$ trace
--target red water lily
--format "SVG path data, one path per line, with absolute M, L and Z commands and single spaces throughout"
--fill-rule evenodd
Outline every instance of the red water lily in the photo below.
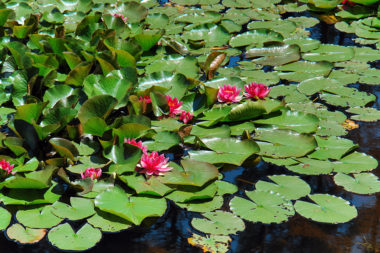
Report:
M 7 161 L 3 160 L 1 161 L 0 162 L 0 168 L 6 172 L 7 174 L 7 175 L 11 173 L 13 174 L 15 173 L 12 173 L 12 170 L 14 167 L 13 163 L 12 165 Z
M 125 17 L 121 14 L 114 14 L 115 17 L 119 17 L 125 22 L 127 22 L 127 17 Z
M 244 86 L 246 93 L 244 93 L 245 96 L 250 98 L 259 99 L 263 99 L 269 94 L 270 90 L 271 89 L 267 87 L 264 85 L 266 84 L 253 82 L 254 83 L 249 83 L 249 84 Z
M 241 100 L 242 96 L 239 96 L 241 89 L 237 88 L 236 86 L 232 86 L 228 84 L 229 85 L 224 85 L 224 86 L 219 88 L 217 96 L 219 102 L 227 103 L 230 102 L 234 102 L 232 103 L 238 102 Z
M 166 95 L 166 97 L 168 102 L 169 110 L 169 115 L 170 117 L 174 117 L 177 114 L 181 114 L 182 110 L 180 109 L 183 103 L 179 101 L 178 100 L 177 98 L 173 98 L 168 95 Z
M 166 172 L 172 170 L 172 167 L 169 167 L 168 160 L 169 162 L 169 158 L 164 158 L 166 157 L 162 154 L 160 155 L 156 152 L 152 152 L 151 154 L 145 153 L 143 154 L 139 163 L 136 168 L 139 173 L 144 173 L 149 176 L 156 175 L 162 175 Z
M 132 139 L 128 138 L 129 139 L 125 138 L 124 141 L 124 143 L 127 143 L 135 146 L 139 148 L 145 153 L 147 152 L 147 146 L 144 146 L 142 143 L 142 141 L 135 142 L 137 141 L 133 138 Z
M 150 96 L 143 96 L 145 97 L 140 96 L 139 99 L 139 101 L 144 102 L 148 104 L 151 103 L 151 99 Z
M 343 0 L 342 3 L 344 9 L 347 9 L 348 7 L 352 7 L 357 4 L 354 2 L 352 2 L 348 0 Z
M 189 112 L 183 111 L 182 111 L 180 116 L 179 119 L 179 120 L 184 122 L 186 124 L 190 121 L 192 120 L 193 116 L 193 114 Z
M 81 178 L 84 179 L 88 177 L 89 177 L 93 180 L 100 178 L 102 173 L 102 169 L 98 168 L 97 169 L 93 168 L 87 168 L 84 173 L 82 171 L 81 174 Z

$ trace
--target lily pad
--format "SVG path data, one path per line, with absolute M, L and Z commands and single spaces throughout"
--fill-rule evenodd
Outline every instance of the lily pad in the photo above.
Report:
M 46 233 L 46 229 L 39 229 L 27 228 L 29 227 L 24 228 L 21 224 L 17 223 L 16 223 L 12 225 L 12 226 L 8 228 L 6 232 L 8 237 L 9 238 L 18 242 L 22 244 L 32 244 L 38 242 L 44 237 Z
M 56 216 L 52 213 L 52 206 L 47 206 L 43 208 L 35 208 L 28 210 L 19 210 L 16 214 L 16 219 L 22 224 L 27 227 L 32 228 L 50 228 L 59 224 L 63 219 Z
M 0 230 L 5 230 L 8 226 L 10 223 L 12 216 L 12 214 L 4 208 L 2 206 L 0 209 L 0 216 L 1 220 L 0 225 Z
M 350 154 L 345 156 L 341 159 L 338 161 L 334 162 L 334 171 L 348 174 L 351 173 L 356 173 L 364 171 L 369 171 L 374 169 L 378 167 L 378 162 L 376 159 L 369 155 L 362 153 L 358 152 L 354 152 Z
M 70 200 L 71 206 L 61 202 L 56 202 L 52 205 L 52 209 L 51 212 L 58 217 L 63 218 L 67 218 L 70 220 L 79 220 L 90 216 L 94 214 L 95 213 L 93 200 L 88 199 L 75 197 L 71 197 Z
M 191 224 L 194 228 L 204 233 L 207 233 L 215 235 L 223 235 L 234 234 L 240 231 L 244 230 L 245 226 L 242 220 L 231 213 L 222 211 L 217 211 L 213 212 L 205 213 L 202 215 L 206 218 L 192 218 Z
M 351 206 L 349 202 L 339 197 L 331 195 L 325 194 L 314 194 L 308 196 L 314 203 L 299 200 L 294 204 L 295 209 L 300 215 L 318 222 L 333 223 L 342 223 L 347 222 L 353 219 L 357 216 L 357 211 L 355 207 Z
M 63 224 L 58 226 L 50 230 L 48 234 L 48 238 L 52 245 L 62 250 L 79 251 L 86 250 L 95 246 L 100 240 L 102 235 L 99 229 L 94 228 L 87 223 L 83 226 L 76 232 L 72 228 L 67 222 Z
M 246 220 L 253 222 L 261 222 L 266 224 L 273 223 L 280 223 L 286 221 L 291 216 L 295 214 L 292 203 L 288 200 L 284 199 L 281 195 L 275 193 L 260 191 L 246 191 L 246 195 L 248 196 L 250 200 L 245 199 L 240 197 L 234 197 L 230 203 L 230 207 L 233 213 Z
M 104 232 L 118 232 L 129 228 L 133 225 L 130 222 L 118 216 L 105 212 L 98 210 L 97 210 L 94 216 L 91 217 L 87 219 L 87 222 L 96 228 L 100 229 Z
M 378 177 L 371 173 L 365 173 L 353 174 L 353 177 L 350 176 L 342 173 L 337 173 L 334 177 L 334 182 L 338 185 L 343 187 L 347 191 L 359 194 L 371 194 L 375 193 L 380 192 L 380 182 L 378 178 Z

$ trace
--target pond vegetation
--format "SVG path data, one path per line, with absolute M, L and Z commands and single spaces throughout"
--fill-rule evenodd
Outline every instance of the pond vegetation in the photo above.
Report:
M 175 206 L 200 214 L 191 220 L 193 235 L 189 243 L 211 252 L 227 252 L 232 236 L 244 230 L 248 222 L 282 223 L 297 214 L 316 222 L 336 224 L 348 222 L 358 216 L 356 207 L 338 195 L 317 192 L 306 178 L 328 175 L 336 185 L 356 194 L 372 194 L 380 192 L 380 180 L 371 171 L 377 168 L 379 162 L 370 155 L 357 151 L 358 145 L 343 136 L 359 126 L 353 121 L 373 122 L 380 119 L 380 111 L 369 106 L 377 99 L 375 95 L 357 89 L 354 84 L 380 85 L 380 72 L 375 62 L 380 60 L 380 37 L 379 0 L 305 0 L 301 1 L 261 0 L 173 0 L 165 4 L 152 0 L 133 1 L 93 0 L 10 0 L 0 3 L 0 88 L 1 154 L 0 229 L 5 230 L 8 238 L 22 244 L 36 243 L 45 238 L 59 250 L 82 251 L 93 247 L 102 239 L 102 232 L 117 232 L 152 222 Z M 254 171 L 260 160 L 286 168 L 288 172 L 271 175 L 254 183 L 254 188 L 237 194 L 238 186 L 224 180 L 223 173 L 242 166 Z M 317 18 L 336 27 L 340 31 L 353 34 L 355 44 L 344 46 L 323 43 L 311 33 L 313 27 L 321 23 Z

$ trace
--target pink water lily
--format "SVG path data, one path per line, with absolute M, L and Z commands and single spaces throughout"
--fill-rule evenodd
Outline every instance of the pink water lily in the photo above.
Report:
M 140 96 L 139 99 L 139 101 L 144 102 L 148 104 L 151 103 L 151 99 L 150 96 L 143 96 L 145 97 Z
M 259 99 L 263 99 L 269 94 L 270 90 L 271 89 L 267 87 L 264 85 L 266 84 L 253 82 L 254 83 L 249 83 L 249 84 L 244 86 L 246 93 L 244 93 L 245 96 L 250 98 Z
M 169 167 L 168 160 L 169 162 L 169 158 L 164 158 L 166 157 L 162 154 L 160 155 L 156 152 L 152 152 L 151 154 L 145 153 L 143 154 L 139 163 L 137 166 L 136 170 L 140 173 L 144 173 L 149 176 L 156 175 L 162 175 L 166 172 L 172 170 L 172 167 Z
M 124 22 L 125 24 L 127 21 L 127 17 L 125 17 L 121 14 L 114 14 L 115 17 L 120 17 Z
M 183 102 L 178 101 L 178 99 L 177 98 L 173 98 L 168 95 L 166 95 L 167 101 L 168 101 L 169 111 L 169 116 L 171 117 L 175 117 L 176 114 L 181 114 L 182 110 L 181 111 L 181 107 L 183 103 Z
M 0 168 L 5 171 L 7 175 L 11 173 L 14 174 L 16 173 L 12 173 L 12 170 L 14 167 L 13 163 L 12 165 L 7 161 L 3 160 L 1 161 L 0 162 Z
M 84 173 L 82 171 L 81 174 L 81 178 L 84 179 L 88 177 L 89 177 L 93 180 L 100 178 L 102 173 L 102 169 L 98 168 L 97 169 L 93 168 L 87 168 Z
M 233 103 L 239 102 L 242 98 L 242 96 L 239 96 L 241 89 L 237 88 L 236 86 L 232 86 L 228 84 L 229 85 L 224 85 L 223 87 L 219 87 L 218 93 L 217 96 L 219 102 L 226 103 L 232 102 Z
M 179 119 L 179 120 L 184 122 L 186 124 L 190 121 L 192 120 L 193 116 L 193 114 L 189 112 L 183 111 L 182 111 L 180 116 Z
M 145 153 L 147 152 L 147 146 L 144 146 L 142 143 L 142 141 L 138 141 L 138 143 L 133 137 L 132 139 L 128 138 L 129 139 L 125 138 L 124 141 L 124 143 L 127 143 L 135 146 L 139 148 Z

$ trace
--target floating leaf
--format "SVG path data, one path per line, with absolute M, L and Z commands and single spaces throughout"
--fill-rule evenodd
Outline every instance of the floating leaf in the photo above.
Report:
M 204 233 L 207 233 L 215 235 L 222 235 L 235 234 L 240 231 L 244 230 L 245 226 L 242 220 L 231 213 L 222 211 L 216 211 L 212 212 L 206 213 L 201 214 L 206 218 L 192 218 L 191 224 L 194 228 Z
M 367 108 L 359 107 L 355 107 L 353 108 L 349 108 L 349 109 L 345 111 L 351 113 L 356 114 L 350 117 L 351 119 L 359 121 L 372 122 L 379 120 L 380 120 L 380 111 L 374 108 Z
M 249 200 L 239 197 L 234 197 L 230 203 L 230 207 L 233 213 L 246 220 L 254 222 L 271 223 L 280 223 L 286 221 L 289 217 L 294 215 L 294 211 L 292 203 L 284 198 L 278 194 L 268 192 L 260 191 L 246 191 L 246 195 L 251 199 Z
M 297 159 L 300 163 L 296 165 L 292 165 L 286 166 L 286 168 L 292 171 L 300 174 L 311 175 L 317 175 L 328 174 L 332 172 L 334 167 L 333 163 L 327 160 L 323 161 L 324 160 L 319 160 L 307 158 L 299 158 Z
M 129 228 L 133 225 L 128 221 L 119 217 L 106 212 L 103 212 L 99 210 L 97 210 L 95 215 L 87 219 L 87 222 L 93 226 L 97 228 L 99 228 L 104 232 L 118 232 Z
M 27 228 L 29 227 L 24 228 L 23 226 L 18 223 L 16 223 L 9 227 L 6 232 L 8 237 L 9 238 L 18 242 L 22 244 L 30 244 L 35 243 L 39 241 L 44 237 L 46 233 L 46 229 L 39 229 Z
M 358 147 L 358 145 L 355 145 L 351 140 L 340 138 L 335 136 L 327 137 L 323 138 L 323 137 L 316 136 L 315 138 L 318 144 L 318 146 L 314 152 L 308 155 L 308 157 L 316 159 L 324 160 L 331 159 L 339 160 L 342 156 Z
M 357 216 L 357 211 L 355 207 L 351 206 L 349 202 L 339 197 L 331 195 L 325 194 L 313 194 L 308 197 L 316 204 L 308 202 L 299 200 L 294 205 L 295 209 L 300 215 L 318 222 L 333 223 L 342 223 L 347 222 L 351 220 Z
M 70 200 L 71 206 L 61 202 L 56 202 L 52 205 L 52 209 L 51 212 L 55 215 L 61 218 L 67 218 L 70 220 L 79 220 L 90 216 L 95 213 L 93 201 L 88 199 L 75 197 L 71 197 Z
M 16 214 L 16 219 L 22 224 L 27 227 L 32 228 L 50 228 L 59 224 L 63 219 L 56 216 L 52 213 L 52 206 L 47 206 L 43 208 L 35 208 L 28 210 L 19 210 Z
M 203 237 L 199 235 L 193 233 L 193 237 L 188 239 L 189 244 L 201 248 L 204 252 L 221 253 L 226 253 L 229 249 L 229 242 L 232 239 L 228 236 L 224 236 L 212 235 Z
M 8 210 L 2 207 L 0 209 L 0 230 L 5 230 L 8 226 L 10 223 L 12 216 L 12 215 Z
M 52 245 L 62 250 L 78 251 L 82 251 L 91 248 L 97 244 L 100 240 L 102 235 L 99 229 L 94 228 L 87 223 L 83 226 L 76 232 L 72 228 L 67 222 L 63 224 L 58 226 L 50 230 L 48 234 L 48 238 Z
M 377 160 L 371 156 L 358 152 L 354 152 L 344 157 L 343 158 L 336 162 L 334 162 L 334 171 L 348 174 L 349 173 L 356 173 L 364 171 L 369 171 L 374 169 L 377 168 L 378 164 Z
M 271 183 L 264 181 L 259 181 L 255 184 L 256 190 L 261 191 L 272 191 L 278 193 L 286 198 L 291 200 L 298 199 L 305 196 L 309 194 L 311 190 L 310 186 L 304 181 L 297 176 L 277 175 L 267 176 L 276 183 Z
M 334 182 L 338 185 L 343 187 L 347 191 L 359 194 L 370 194 L 380 192 L 380 182 L 378 178 L 378 177 L 371 173 L 365 173 L 353 174 L 354 177 L 341 173 L 337 173 L 334 177 Z

